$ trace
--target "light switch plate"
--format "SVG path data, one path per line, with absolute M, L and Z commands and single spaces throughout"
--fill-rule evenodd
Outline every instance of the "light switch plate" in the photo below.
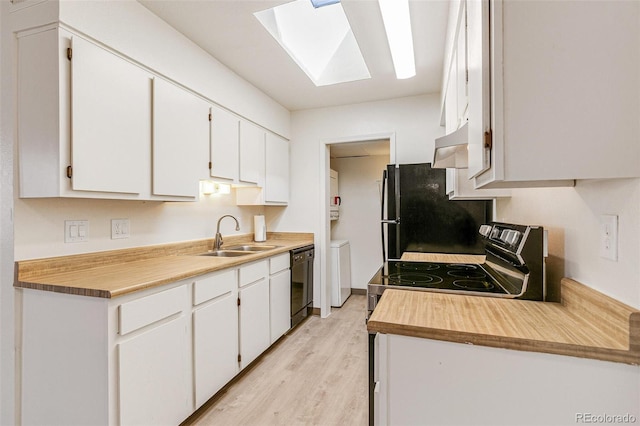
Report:
M 600 229 L 599 233 L 600 245 L 600 256 L 605 259 L 617 261 L 618 255 L 618 215 L 601 215 L 600 220 Z
M 111 219 L 111 239 L 117 239 L 128 238 L 130 235 L 130 228 L 129 219 Z
M 65 220 L 64 240 L 66 244 L 67 243 L 84 242 L 89 240 L 89 220 Z

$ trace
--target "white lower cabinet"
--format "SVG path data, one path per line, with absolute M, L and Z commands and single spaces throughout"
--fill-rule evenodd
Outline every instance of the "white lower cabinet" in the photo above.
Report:
M 215 394 L 289 329 L 289 254 L 285 253 L 264 260 L 113 298 L 94 297 L 27 289 L 17 289 L 17 352 L 19 359 L 19 417 L 22 424 L 178 425 Z
M 83 425 L 178 424 L 193 412 L 191 384 L 189 337 L 189 294 L 187 282 L 179 282 L 111 299 L 24 289 L 17 290 L 19 322 L 17 352 L 20 356 L 19 381 L 20 385 L 19 416 L 23 425 L 40 424 Z
M 270 346 L 270 320 L 268 266 L 268 261 L 262 261 L 248 265 L 240 267 L 239 290 L 239 327 L 240 363 L 242 370 Z
M 195 408 L 198 408 L 216 393 L 238 373 L 238 317 L 237 294 L 237 269 L 211 275 L 194 282 L 193 343 L 194 365 Z
M 273 257 L 270 260 L 269 293 L 270 305 L 270 340 L 272 344 L 287 332 L 291 327 L 291 296 L 290 255 L 287 253 L 282 255 Z
M 376 338 L 375 378 L 377 390 L 374 394 L 374 424 L 379 425 L 481 425 L 551 425 L 585 423 L 599 415 L 613 416 L 626 416 L 630 419 L 640 419 L 640 366 L 542 353 L 528 352 L 395 335 L 378 334 Z
M 159 424 L 175 425 L 180 423 L 192 413 L 188 398 L 189 392 L 187 316 L 181 314 L 179 317 L 145 332 L 118 345 L 118 354 L 119 368 L 118 373 L 120 417 L 120 424 L 125 425 Z

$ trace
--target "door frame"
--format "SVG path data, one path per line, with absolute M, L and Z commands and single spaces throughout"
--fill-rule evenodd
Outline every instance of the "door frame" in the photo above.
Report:
M 330 145 L 346 143 L 363 142 L 374 141 L 388 138 L 390 146 L 390 156 L 389 160 L 390 164 L 394 164 L 396 160 L 396 132 L 382 132 L 384 133 L 366 134 L 341 137 L 326 138 L 322 139 L 320 145 L 320 180 L 319 203 L 321 214 L 318 216 L 320 221 L 319 226 L 320 231 L 319 235 L 320 267 L 321 271 L 320 276 L 320 314 L 321 318 L 327 318 L 331 313 L 331 292 L 330 279 L 331 275 L 329 255 L 330 249 L 331 231 L 329 215 L 330 205 L 330 175 L 329 171 L 330 167 Z

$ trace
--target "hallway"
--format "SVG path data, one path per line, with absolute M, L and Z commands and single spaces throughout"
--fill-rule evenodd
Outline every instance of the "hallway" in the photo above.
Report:
M 333 308 L 330 316 L 324 320 L 314 315 L 287 335 L 267 353 L 240 379 L 223 390 L 183 424 L 200 426 L 211 425 L 239 426 L 268 425 L 366 425 L 368 421 L 368 366 L 366 317 L 366 295 L 352 295 L 341 308 Z

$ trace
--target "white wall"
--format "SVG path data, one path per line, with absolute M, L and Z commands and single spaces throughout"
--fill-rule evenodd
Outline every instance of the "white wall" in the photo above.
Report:
M 289 126 L 290 120 L 289 111 L 226 67 L 135 0 L 60 0 L 60 21 L 92 37 L 163 75 L 180 83 L 221 105 L 250 120 L 288 139 L 290 130 Z
M 431 162 L 435 137 L 443 135 L 443 130 L 439 125 L 440 114 L 439 110 L 440 100 L 439 94 L 435 94 L 327 108 L 292 112 L 290 153 L 291 157 L 291 197 L 288 209 L 275 211 L 267 208 L 267 218 L 272 229 L 293 232 L 314 232 L 316 236 L 316 259 L 314 274 L 314 306 L 319 307 L 326 313 L 330 311 L 327 293 L 329 286 L 325 286 L 320 282 L 330 276 L 329 264 L 326 251 L 329 243 L 328 199 L 324 199 L 329 183 L 329 167 L 328 152 L 324 144 L 351 139 L 361 141 L 363 135 L 395 134 L 395 157 L 398 162 L 410 163 Z M 320 296 L 321 287 L 324 292 L 324 298 Z
M 62 199 L 15 199 L 15 260 L 76 254 L 96 251 L 100 251 L 215 237 L 217 219 L 224 214 L 233 214 L 240 222 L 241 230 L 236 232 L 234 220 L 226 219 L 220 223 L 223 236 L 227 235 L 253 233 L 253 214 L 264 214 L 264 207 L 236 207 L 233 191 L 228 195 L 203 196 L 199 202 L 184 203 L 174 202 L 152 202 L 108 200 Z M 89 220 L 89 241 L 77 243 L 64 243 L 64 220 Z M 111 228 L 110 219 L 129 218 L 131 237 L 124 239 L 111 240 Z
M 570 277 L 629 305 L 640 309 L 640 179 L 578 181 L 575 188 L 546 188 L 513 190 L 511 199 L 499 199 L 497 205 L 498 219 L 510 222 L 541 225 L 549 229 L 550 255 L 562 261 L 559 265 L 554 262 L 554 270 L 550 271 L 553 279 L 558 280 L 562 275 Z M 619 244 L 618 261 L 605 260 L 599 256 L 599 219 L 601 214 L 614 214 L 619 216 Z
M 14 327 L 13 290 L 12 286 L 13 278 L 13 235 L 12 212 L 13 190 L 13 146 L 11 142 L 11 135 L 9 109 L 4 95 L 0 102 L 0 337 L 0 378 L 0 424 L 4 425 L 15 424 L 14 409 L 14 389 L 15 379 L 13 341 Z M 13 91 L 12 86 L 7 79 L 10 74 L 7 69 L 8 65 L 5 55 L 0 55 L 0 93 L 4 94 Z M 2 52 L 6 50 L 9 41 L 4 32 L 7 27 L 7 15 L 4 5 L 0 5 L 0 29 L 3 35 L 0 39 Z
M 13 64 L 10 53 L 13 41 L 10 35 L 10 2 L 0 2 L 0 9 L 0 54 L 0 91 L 2 95 L 0 99 L 0 425 L 10 425 L 15 424 L 15 385 L 16 381 L 15 368 L 14 335 L 15 331 L 14 292 L 13 288 L 14 272 L 14 255 L 13 238 L 14 234 L 13 187 L 14 158 L 13 141 L 14 106 L 12 97 L 16 89 L 13 78 Z
M 331 221 L 331 239 L 349 240 L 350 244 L 351 274 L 351 288 L 366 289 L 368 282 L 379 268 L 382 260 L 382 251 L 380 233 L 380 203 L 381 179 L 382 173 L 389 161 L 389 156 L 369 156 L 364 157 L 331 159 L 331 168 L 339 172 L 339 192 L 341 197 L 340 216 L 339 220 Z

